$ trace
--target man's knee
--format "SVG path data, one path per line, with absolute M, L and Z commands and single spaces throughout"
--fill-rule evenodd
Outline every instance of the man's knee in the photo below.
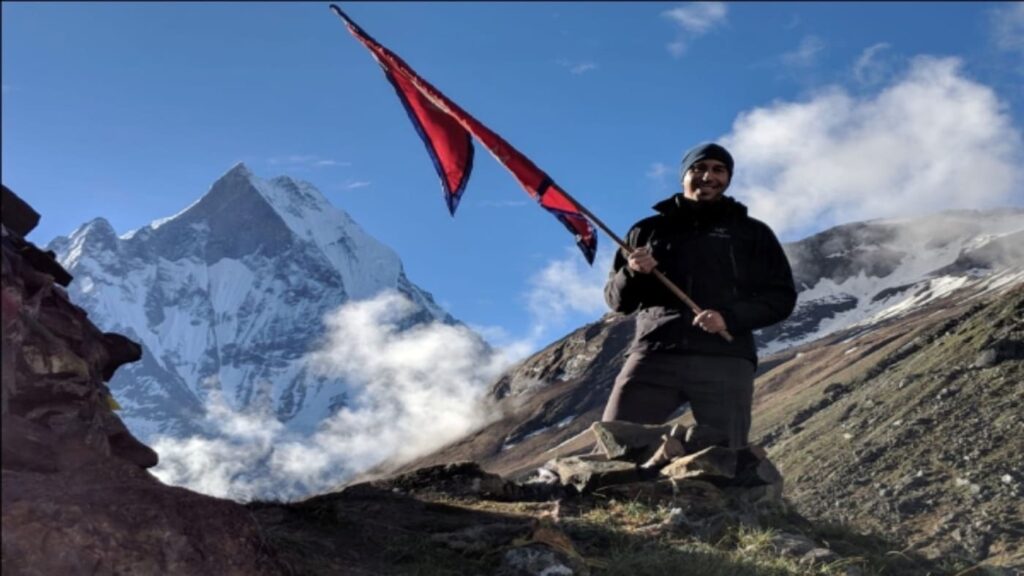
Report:
M 620 420 L 645 424 L 655 424 L 663 422 L 681 402 L 677 391 L 630 378 L 621 378 L 616 381 L 602 416 L 602 421 Z

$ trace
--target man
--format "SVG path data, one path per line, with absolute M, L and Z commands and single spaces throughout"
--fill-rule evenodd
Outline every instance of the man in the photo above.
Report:
M 606 406 L 603 419 L 651 424 L 661 423 L 688 401 L 697 424 L 719 430 L 733 449 L 748 445 L 754 374 L 757 358 L 752 331 L 785 320 L 795 307 L 796 295 L 790 265 L 775 235 L 767 225 L 748 216 L 746 206 L 723 194 L 732 180 L 734 162 L 728 151 L 718 144 L 706 143 L 689 150 L 681 162 L 681 192 L 653 206 L 658 213 L 639 222 L 629 231 L 625 242 L 634 250 L 628 255 L 617 253 L 605 290 L 606 303 L 616 312 L 636 313 L 636 334 Z M 689 308 L 650 273 L 656 267 L 704 309 L 695 317 Z M 724 337 L 726 331 L 733 337 L 731 342 Z

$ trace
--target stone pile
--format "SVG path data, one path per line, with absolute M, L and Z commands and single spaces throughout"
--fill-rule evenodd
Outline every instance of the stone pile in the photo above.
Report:
M 106 384 L 120 365 L 140 359 L 141 347 L 120 334 L 102 331 L 88 320 L 86 312 L 69 301 L 65 288 L 73 280 L 53 257 L 24 238 L 38 224 L 39 214 L 7 188 L 3 187 L 0 239 L 2 246 L 2 473 L 3 574 L 43 575 L 60 574 L 276 574 L 282 572 L 265 546 L 260 528 L 241 505 L 164 485 L 145 470 L 158 464 L 157 454 L 131 434 L 116 412 L 118 406 Z
M 589 454 L 562 457 L 551 460 L 527 484 L 556 484 L 581 494 L 589 493 L 662 499 L 693 491 L 736 499 L 749 504 L 782 502 L 783 477 L 768 458 L 764 449 L 754 445 L 740 449 L 729 449 L 727 436 L 717 429 L 699 425 L 684 427 L 680 425 L 651 426 L 618 421 L 594 423 L 589 430 L 595 441 L 595 450 Z
M 119 334 L 101 331 L 89 322 L 84 311 L 70 302 L 64 289 L 73 278 L 54 260 L 53 252 L 44 252 L 23 238 L 38 223 L 39 215 L 9 190 L 4 187 L 2 234 L 3 373 L 2 386 L 3 466 L 4 470 L 27 470 L 45 472 L 73 469 L 101 456 L 115 456 L 143 468 L 155 467 L 158 459 L 156 453 L 136 439 L 113 410 L 116 405 L 105 383 L 120 365 L 141 358 L 141 346 Z

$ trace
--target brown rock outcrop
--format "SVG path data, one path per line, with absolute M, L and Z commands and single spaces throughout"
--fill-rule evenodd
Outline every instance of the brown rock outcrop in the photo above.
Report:
M 120 365 L 140 359 L 141 347 L 120 334 L 104 333 L 89 321 L 85 312 L 70 302 L 62 286 L 67 286 L 72 278 L 52 257 L 23 238 L 38 222 L 38 213 L 4 186 L 2 220 L 2 417 L 2 553 L 4 574 L 276 574 L 282 571 L 264 544 L 261 529 L 242 505 L 165 485 L 145 470 L 157 464 L 157 454 L 131 434 L 114 411 L 118 407 L 105 383 Z

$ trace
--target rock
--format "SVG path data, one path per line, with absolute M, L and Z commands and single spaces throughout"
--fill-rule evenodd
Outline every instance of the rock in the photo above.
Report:
M 636 465 L 631 462 L 612 460 L 607 460 L 599 456 L 576 456 L 557 459 L 552 463 L 560 478 L 562 485 L 574 487 L 579 493 L 589 492 L 601 487 L 616 484 L 625 484 L 641 480 L 640 473 Z
M 573 576 L 586 573 L 574 571 L 571 566 L 572 562 L 564 555 L 543 545 L 537 544 L 533 544 L 509 549 L 503 556 L 501 565 L 494 576 Z
M 570 538 L 552 522 L 541 520 L 536 524 L 528 542 L 506 551 L 496 575 L 501 576 L 588 576 L 590 572 L 584 559 L 576 550 Z
M 32 422 L 22 417 L 12 414 L 6 414 L 2 420 L 2 460 L 4 469 L 40 472 L 54 472 L 58 470 L 57 438 L 49 428 Z
M 637 424 L 624 421 L 606 421 L 592 423 L 590 430 L 597 441 L 597 445 L 609 460 L 625 458 L 636 458 L 641 462 L 650 458 L 662 440 L 662 436 L 671 435 L 675 429 L 677 434 L 679 429 L 673 426 L 656 426 Z
M 997 351 L 993 348 L 988 348 L 980 352 L 972 365 L 979 368 L 984 368 L 994 366 L 998 361 L 998 356 Z
M 801 535 L 782 532 L 773 535 L 771 539 L 770 544 L 774 551 L 778 554 L 790 556 L 803 556 L 807 554 L 818 547 L 816 543 L 808 537 Z
M 542 467 L 535 470 L 533 474 L 518 482 L 508 484 L 507 489 L 510 494 L 514 493 L 515 499 L 526 500 L 546 500 L 564 495 L 564 488 L 556 471 Z
M 267 546 L 262 530 L 250 513 L 239 504 L 164 485 L 143 469 L 157 464 L 157 453 L 134 438 L 114 410 L 115 404 L 105 383 L 120 365 L 140 358 L 142 348 L 121 335 L 101 332 L 55 282 L 65 285 L 72 279 L 49 252 L 41 251 L 18 234 L 34 226 L 35 216 L 9 202 L 13 193 L 4 188 L 0 293 L 3 297 L 2 410 L 2 475 L 3 573 L 30 575 L 69 574 L 182 574 L 267 575 L 287 572 Z M 13 205 L 20 214 L 8 211 Z
M 736 524 L 735 520 L 725 513 L 721 513 L 698 519 L 690 519 L 684 514 L 680 513 L 668 520 L 674 531 L 684 533 L 692 537 L 707 543 L 717 543 L 729 532 L 730 527 Z
M 979 368 L 985 368 L 994 366 L 1006 360 L 1017 360 L 1024 359 L 1024 341 L 1012 339 L 1003 339 L 992 343 L 991 346 L 984 349 L 979 353 L 973 365 Z
M 651 457 L 641 465 L 641 469 L 649 469 L 656 470 L 662 468 L 674 459 L 684 456 L 686 453 L 683 443 L 677 438 L 670 434 L 663 436 L 662 443 Z
M 24 237 L 37 226 L 41 215 L 6 186 L 2 186 L 2 204 L 3 208 L 0 212 L 0 217 L 4 226 L 20 236 Z
M 103 334 L 103 340 L 108 352 L 108 356 L 101 369 L 105 381 L 109 380 L 117 368 L 124 364 L 137 361 L 142 358 L 142 349 L 140 345 L 119 334 L 108 332 Z
M 712 446 L 701 451 L 675 460 L 660 471 L 662 475 L 675 479 L 697 479 L 708 480 L 713 482 L 733 479 L 736 475 L 737 463 L 737 452 L 729 449 L 716 446 Z
M 284 567 L 278 565 L 263 539 L 263 532 L 253 517 L 239 504 L 164 485 L 137 466 L 112 457 L 93 459 L 75 470 L 46 473 L 3 471 L 3 573 L 27 575 L 84 574 L 124 574 L 269 575 L 286 573 Z
M 833 551 L 826 548 L 817 547 L 807 552 L 800 557 L 800 564 L 818 565 L 831 563 L 841 559 L 841 557 Z

